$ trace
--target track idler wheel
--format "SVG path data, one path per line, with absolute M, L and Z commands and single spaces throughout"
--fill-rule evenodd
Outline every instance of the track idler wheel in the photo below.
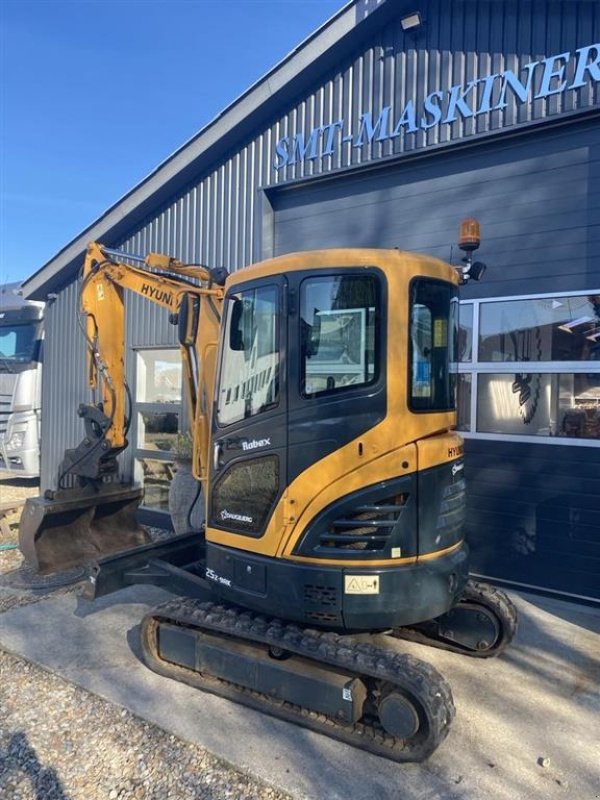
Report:
M 459 601 L 446 613 L 434 619 L 413 626 L 393 629 L 392 636 L 475 657 L 494 657 L 503 652 L 513 639 L 517 628 L 517 612 L 515 606 L 504 592 L 486 583 L 469 580 Z
M 410 700 L 391 685 L 385 685 L 377 705 L 377 710 L 380 724 L 391 736 L 401 739 L 407 739 L 415 735 L 421 726 L 421 720 L 417 708 Z

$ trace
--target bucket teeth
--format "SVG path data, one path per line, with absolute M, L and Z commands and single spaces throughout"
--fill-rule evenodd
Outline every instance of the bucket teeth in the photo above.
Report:
M 22 513 L 19 529 L 19 546 L 28 566 L 43 575 L 93 563 L 103 556 L 149 543 L 148 534 L 137 524 L 136 511 L 142 498 L 142 490 L 137 487 L 114 487 L 107 483 L 106 489 L 67 489 L 56 493 L 52 499 L 41 496 L 27 500 Z

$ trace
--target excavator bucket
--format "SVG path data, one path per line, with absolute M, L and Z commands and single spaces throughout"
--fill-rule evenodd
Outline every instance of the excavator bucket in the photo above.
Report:
M 139 487 L 106 484 L 100 489 L 67 489 L 28 499 L 22 513 L 19 529 L 19 547 L 28 566 L 43 575 L 93 563 L 103 556 L 149 543 L 148 533 L 138 525 L 135 513 L 143 494 Z

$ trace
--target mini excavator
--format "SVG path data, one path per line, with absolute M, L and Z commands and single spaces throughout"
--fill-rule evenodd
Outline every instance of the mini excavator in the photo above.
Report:
M 464 539 L 465 501 L 463 442 L 455 430 L 459 284 L 481 276 L 485 266 L 471 259 L 479 244 L 479 226 L 474 219 L 461 224 L 462 265 L 455 267 L 429 256 L 393 250 L 333 249 L 279 256 L 234 273 L 186 264 L 162 255 L 135 256 L 91 243 L 87 249 L 80 285 L 80 322 L 87 342 L 89 381 L 98 401 L 79 408 L 86 432 L 79 446 L 66 452 L 59 469 L 58 489 L 27 501 L 21 522 L 20 545 L 27 564 L 44 574 L 90 564 L 83 596 L 93 599 L 137 582 L 167 587 L 176 597 L 149 611 L 140 625 L 144 659 L 152 670 L 400 762 L 426 760 L 446 737 L 455 712 L 449 685 L 431 665 L 362 634 L 375 633 L 416 641 L 478 658 L 498 655 L 509 644 L 516 629 L 516 609 L 504 593 L 468 576 L 468 549 Z M 178 330 L 193 451 L 191 467 L 204 495 L 205 526 L 152 544 L 135 518 L 142 490 L 119 481 L 117 456 L 126 448 L 132 409 L 124 368 L 125 290 L 166 308 Z

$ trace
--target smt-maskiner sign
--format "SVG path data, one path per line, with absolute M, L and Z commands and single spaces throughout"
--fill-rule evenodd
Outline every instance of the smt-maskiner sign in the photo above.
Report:
M 465 120 L 508 107 L 507 95 L 511 94 L 521 103 L 577 90 L 586 85 L 587 81 L 600 82 L 600 42 L 576 50 L 574 54 L 566 52 L 526 64 L 518 77 L 512 70 L 472 80 L 465 85 L 456 85 L 447 90 L 436 90 L 427 95 L 419 108 L 412 99 L 407 102 L 399 116 L 395 118 L 393 105 L 384 106 L 376 119 L 371 111 L 363 112 L 358 120 L 357 129 L 350 128 L 347 134 L 346 120 L 340 119 L 313 129 L 306 135 L 301 132 L 281 138 L 276 145 L 276 153 L 273 165 L 276 171 L 305 160 L 314 160 L 333 155 L 340 145 L 349 143 L 356 148 L 397 138 L 403 133 L 415 133 L 420 130 L 428 130 L 442 124 L 451 124 L 461 117 Z M 573 78 L 570 83 L 564 78 L 568 62 L 574 62 Z

